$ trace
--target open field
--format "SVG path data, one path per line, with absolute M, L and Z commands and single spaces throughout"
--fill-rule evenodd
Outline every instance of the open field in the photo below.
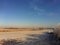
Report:
M 0 40 L 3 39 L 20 39 L 25 40 L 27 36 L 27 35 L 34 34 L 42 34 L 44 32 L 48 32 L 50 30 L 32 30 L 30 29 L 28 30 L 24 29 L 26 30 L 22 29 L 18 30 L 20 29 L 15 30 L 17 29 L 8 29 L 10 30 L 6 29 L 8 30 L 4 29 L 2 30 L 1 28 L 0 33 Z M 22 30 L 22 31 L 21 32 L 21 30 Z
M 56 39 L 53 34 L 50 34 L 48 33 L 53 31 L 51 30 L 30 30 L 32 29 L 26 30 L 26 29 L 22 31 L 20 30 L 15 30 L 15 29 L 12 31 L 1 31 L 0 34 L 0 45 L 14 45 L 12 44 L 17 45 L 15 44 L 20 45 L 53 45 L 57 44 L 56 41 Z M 5 28 L 5 30 L 6 30 L 6 29 Z M 11 28 L 11 30 L 12 30 L 12 29 Z M 4 42 L 4 40 L 5 40 L 5 41 Z M 18 41 L 15 41 L 16 40 Z
M 4 28 L 0 29 L 0 32 L 10 32 L 21 31 L 36 31 L 40 29 L 38 29 L 26 28 L 14 29 L 2 29 Z

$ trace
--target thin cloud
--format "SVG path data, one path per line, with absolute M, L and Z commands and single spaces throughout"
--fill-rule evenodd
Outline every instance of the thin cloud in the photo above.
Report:
M 30 8 L 34 10 L 36 16 L 37 15 L 45 15 L 50 16 L 59 15 L 60 13 L 57 13 L 53 11 L 51 12 L 49 12 L 45 9 L 44 9 L 40 6 L 41 5 L 45 2 L 43 1 L 45 0 L 41 1 L 43 0 L 32 0 L 30 3 Z M 56 0 L 53 0 L 53 2 L 56 2 Z M 40 4 L 40 5 L 38 5 L 36 4 Z M 47 1 L 48 0 L 46 0 L 46 1 Z
M 37 16 L 38 15 L 42 15 L 40 13 L 46 12 L 45 11 L 45 10 L 41 8 L 38 8 L 40 7 L 36 4 L 40 1 L 38 0 L 32 0 L 30 3 L 30 8 L 33 9 Z

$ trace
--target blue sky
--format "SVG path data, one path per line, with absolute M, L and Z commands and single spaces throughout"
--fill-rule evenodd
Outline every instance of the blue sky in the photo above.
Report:
M 25 27 L 39 26 L 49 26 L 54 25 L 60 23 L 60 0 L 0 0 L 0 26 L 12 26 Z

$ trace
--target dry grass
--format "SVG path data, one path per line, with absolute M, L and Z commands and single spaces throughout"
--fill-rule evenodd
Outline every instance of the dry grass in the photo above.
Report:
M 6 29 L 8 30 L 4 29 L 1 29 L 0 32 L 0 40 L 3 39 L 17 39 L 26 40 L 27 35 L 30 34 L 42 34 L 44 32 L 48 32 L 50 30 L 38 30 L 26 29 Z
M 8 28 L 10 29 L 0 29 L 0 32 L 11 32 L 22 31 L 36 31 L 41 29 L 37 29 L 29 28 L 24 28 L 16 29 L 12 29 Z
M 46 43 L 49 41 L 46 42 L 46 39 L 49 37 L 45 37 L 48 35 L 44 35 L 45 33 L 43 32 L 49 32 L 49 30 L 45 30 L 44 28 L 44 30 L 40 30 L 36 29 L 37 30 L 33 29 L 0 29 L 0 45 L 30 45 L 28 44 L 33 45 L 31 44 L 38 45 L 42 45 L 46 44 L 45 45 L 50 43 Z M 4 30 L 5 30 L 5 31 L 4 32 Z M 41 36 L 41 37 L 40 38 L 40 36 Z M 45 41 L 44 42 L 44 40 L 45 40 Z

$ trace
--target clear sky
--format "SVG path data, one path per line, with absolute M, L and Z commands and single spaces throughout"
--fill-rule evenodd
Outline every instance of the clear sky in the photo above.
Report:
M 41 26 L 44 25 L 42 26 L 48 25 L 46 26 L 53 25 L 59 23 L 60 23 L 60 0 L 0 0 L 0 26 L 14 26 L 23 27 L 36 26 Z

